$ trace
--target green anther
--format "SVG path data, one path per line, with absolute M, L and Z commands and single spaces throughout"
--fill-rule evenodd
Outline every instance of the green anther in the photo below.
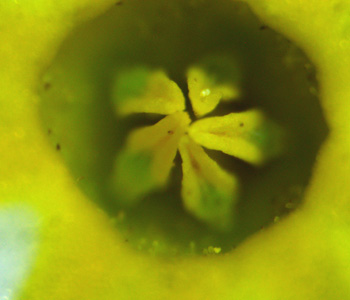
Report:
M 133 113 L 153 113 L 166 115 L 185 110 L 185 100 L 181 90 L 176 83 L 169 79 L 163 70 L 154 70 L 144 67 L 134 67 L 134 68 L 122 71 L 117 74 L 113 88 L 113 94 L 112 96 L 117 114 L 122 115 L 127 115 Z
M 281 127 L 275 123 L 263 116 L 262 117 L 262 123 L 258 126 L 248 134 L 249 140 L 258 147 L 261 152 L 264 159 L 266 161 L 272 158 L 278 157 L 282 153 L 285 146 L 285 135 Z
M 276 124 L 270 120 L 259 110 L 252 110 L 246 112 L 232 113 L 222 117 L 213 117 L 200 120 L 191 125 L 189 132 L 194 141 L 203 146 L 209 149 L 218 150 L 256 165 L 261 165 L 269 160 L 278 156 L 282 153 L 284 146 L 283 130 Z
M 240 70 L 236 63 L 232 59 L 225 56 L 211 56 L 211 57 L 204 59 L 197 64 L 190 67 L 187 72 L 187 79 L 189 92 L 189 96 L 195 115 L 198 117 L 204 116 L 214 110 L 221 101 L 236 101 L 241 93 L 240 86 Z

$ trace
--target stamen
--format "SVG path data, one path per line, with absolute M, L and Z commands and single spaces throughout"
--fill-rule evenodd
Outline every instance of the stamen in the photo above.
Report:
M 165 187 L 171 170 L 173 166 L 173 161 L 176 155 L 178 146 L 180 139 L 185 133 L 190 122 L 188 114 L 184 112 L 178 112 L 164 118 L 155 125 L 135 130 L 130 135 L 126 146 L 117 157 L 115 173 L 112 181 L 112 185 L 117 195 L 117 200 L 129 204 L 133 204 L 152 191 Z
M 187 79 L 189 91 L 189 96 L 194 112 L 197 117 L 203 116 L 211 112 L 216 108 L 220 101 L 235 101 L 240 95 L 238 72 L 238 68 L 231 59 L 224 56 L 213 56 L 204 60 L 197 65 L 190 67 L 187 72 Z
M 209 149 L 218 150 L 246 161 L 258 165 L 263 164 L 270 159 L 274 158 L 282 153 L 284 146 L 284 138 L 282 130 L 279 126 L 270 120 L 259 110 L 252 110 L 246 112 L 236 113 L 232 113 L 222 117 L 213 117 L 200 120 L 192 124 L 189 130 L 189 133 L 192 139 L 199 144 Z
M 184 136 L 180 142 L 179 149 L 182 160 L 183 177 L 182 184 L 182 195 L 185 208 L 190 213 L 200 220 L 217 229 L 224 230 L 229 229 L 232 224 L 233 218 L 233 207 L 238 197 L 238 184 L 237 180 L 233 175 L 228 173 L 224 170 L 213 160 L 206 154 L 202 147 L 193 142 L 188 136 Z
M 160 70 L 154 70 L 144 67 L 135 67 L 135 68 L 120 72 L 117 76 L 114 84 L 113 95 L 113 99 L 117 113 L 120 115 L 127 115 L 133 113 L 154 113 L 166 115 L 185 110 L 185 100 L 181 90 L 174 81 L 170 80 L 164 72 Z

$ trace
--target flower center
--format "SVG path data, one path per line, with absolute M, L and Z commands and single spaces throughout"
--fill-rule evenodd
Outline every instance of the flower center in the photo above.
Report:
M 113 97 L 116 113 L 121 116 L 138 113 L 146 113 L 168 115 L 154 125 L 137 129 L 130 133 L 125 146 L 117 156 L 111 183 L 112 190 L 116 196 L 115 200 L 124 205 L 134 205 L 156 190 L 166 189 L 178 150 L 182 160 L 182 172 L 181 195 L 184 208 L 193 216 L 211 227 L 221 230 L 229 230 L 234 224 L 234 207 L 239 197 L 240 189 L 239 178 L 232 172 L 228 172 L 206 153 L 204 148 L 220 151 L 258 166 L 264 165 L 267 161 L 280 155 L 284 145 L 282 130 L 259 110 L 250 110 L 238 113 L 230 113 L 224 116 L 199 119 L 193 123 L 185 109 L 185 98 L 180 88 L 162 71 L 144 67 L 134 67 L 121 72 L 116 76 Z M 239 101 L 240 89 L 237 67 L 231 58 L 220 56 L 212 56 L 189 68 L 186 74 L 190 102 L 195 118 L 201 118 L 214 111 L 221 101 L 230 102 Z

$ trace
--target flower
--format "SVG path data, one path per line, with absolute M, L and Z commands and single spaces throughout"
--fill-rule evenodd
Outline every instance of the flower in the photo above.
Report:
M 309 54 L 319 71 L 320 99 L 330 132 L 317 158 L 303 206 L 283 220 L 251 237 L 233 251 L 218 257 L 185 257 L 175 261 L 146 255 L 133 251 L 121 234 L 114 230 L 109 221 L 109 217 L 94 205 L 79 189 L 75 178 L 70 175 L 65 164 L 50 145 L 38 117 L 38 96 L 39 76 L 49 65 L 66 36 L 83 21 L 88 21 L 104 12 L 115 1 L 69 0 L 63 1 L 2 1 L 0 13 L 2 22 L 0 54 L 2 66 L 0 73 L 1 96 L 0 167 L 1 219 L 1 250 L 22 249 L 11 253 L 14 268 L 5 286 L 0 284 L 1 296 L 28 300 L 37 299 L 170 299 L 255 299 L 258 294 L 259 299 L 349 299 L 350 274 L 349 269 L 349 206 L 350 192 L 348 179 L 350 162 L 349 91 L 349 1 L 316 1 L 246 0 L 254 11 L 270 28 L 274 28 L 297 44 Z M 0 260 L 2 274 L 9 266 Z M 19 265 L 18 254 L 21 261 L 31 256 L 30 261 Z M 152 1 L 138 1 L 147 6 Z M 12 274 L 21 274 L 19 281 Z M 12 240 L 3 247 L 7 237 Z M 220 3 L 212 1 L 214 8 Z M 25 271 L 17 269 L 24 266 Z

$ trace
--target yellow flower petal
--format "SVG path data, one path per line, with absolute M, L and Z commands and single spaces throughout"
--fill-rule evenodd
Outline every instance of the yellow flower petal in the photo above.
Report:
M 113 100 L 118 114 L 123 115 L 134 113 L 154 113 L 168 115 L 185 109 L 185 100 L 182 92 L 175 82 L 169 79 L 167 75 L 162 70 L 151 70 L 145 67 L 135 67 L 135 68 L 119 73 L 116 78 L 113 93 Z
M 154 190 L 165 186 L 170 173 L 177 150 L 179 141 L 185 132 L 190 121 L 187 113 L 179 112 L 164 118 L 155 125 L 138 129 L 131 133 L 127 142 L 126 148 L 121 151 L 117 158 L 115 173 L 112 180 L 113 188 L 117 193 L 119 201 L 131 204 L 139 200 L 146 194 Z
M 263 113 L 257 110 L 253 110 L 245 112 L 237 113 L 232 113 L 222 117 L 213 117 L 200 120 L 191 125 L 189 132 L 190 136 L 199 144 L 209 149 L 218 150 L 257 165 L 261 165 L 269 159 L 274 157 L 280 154 L 283 148 L 283 139 L 281 129 L 271 121 L 266 118 Z
M 180 142 L 179 149 L 182 160 L 183 177 L 182 186 L 182 195 L 185 207 L 188 211 L 199 219 L 216 228 L 221 229 L 228 229 L 232 219 L 233 206 L 236 201 L 238 192 L 238 186 L 237 179 L 225 171 L 213 160 L 206 154 L 202 147 L 193 142 L 188 136 L 184 136 Z

